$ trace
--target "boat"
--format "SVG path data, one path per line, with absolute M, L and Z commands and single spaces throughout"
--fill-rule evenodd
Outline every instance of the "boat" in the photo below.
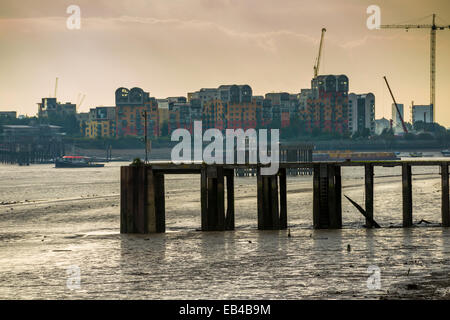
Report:
M 444 150 L 441 151 L 441 152 L 444 157 L 450 157 L 450 150 L 448 149 Z
M 95 167 L 104 167 L 104 164 L 95 163 L 90 160 L 90 158 L 82 156 L 64 156 L 55 160 L 55 168 L 76 168 Z
M 360 152 L 345 150 L 347 151 L 339 151 L 335 150 L 333 151 L 314 151 L 312 158 L 314 162 L 333 161 L 384 161 L 401 160 L 394 152 Z
M 410 157 L 421 157 L 423 156 L 422 152 L 413 152 L 409 153 Z

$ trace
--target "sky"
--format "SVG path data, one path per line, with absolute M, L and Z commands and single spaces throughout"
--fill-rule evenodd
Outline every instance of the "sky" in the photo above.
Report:
M 327 28 L 319 74 L 346 74 L 349 78 L 350 92 L 361 93 L 373 92 L 376 98 L 376 118 L 391 118 L 391 99 L 382 77 L 387 76 L 397 102 L 405 104 L 405 120 L 410 120 L 409 106 L 413 100 L 415 104 L 428 104 L 430 99 L 430 30 L 367 29 L 366 22 L 370 15 L 366 12 L 368 5 L 377 5 L 381 8 L 381 24 L 431 23 L 431 13 L 437 13 L 437 23 L 450 25 L 450 0 L 171 0 L 0 0 L 0 111 L 17 110 L 19 114 L 35 115 L 41 98 L 54 95 L 55 77 L 59 78 L 57 97 L 60 102 L 76 102 L 80 94 L 87 95 L 77 112 L 85 112 L 96 105 L 114 106 L 114 91 L 119 87 L 140 87 L 156 98 L 185 95 L 201 88 L 212 88 L 224 84 L 250 84 L 255 96 L 271 92 L 299 93 L 301 88 L 309 88 L 319 44 L 321 28 Z M 450 29 L 437 32 L 436 120 L 445 127 L 450 125 Z M 65 11 L 71 5 L 78 5 L 81 10 L 81 29 L 67 29 L 67 20 L 71 14 Z

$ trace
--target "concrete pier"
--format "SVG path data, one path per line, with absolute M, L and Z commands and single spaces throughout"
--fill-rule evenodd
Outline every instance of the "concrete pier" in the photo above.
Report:
M 449 161 L 402 161 L 358 162 L 336 162 L 280 163 L 278 172 L 274 175 L 261 175 L 261 165 L 224 165 L 186 164 L 158 163 L 133 165 L 121 167 L 121 210 L 120 227 L 121 233 L 152 233 L 165 232 L 165 192 L 164 177 L 168 174 L 200 174 L 201 212 L 201 231 L 219 231 L 234 230 L 235 224 L 234 187 L 235 171 L 241 169 L 251 169 L 257 172 L 257 208 L 258 230 L 279 230 L 288 228 L 287 187 L 286 182 L 288 170 L 295 168 L 307 168 L 313 170 L 313 227 L 317 229 L 342 229 L 342 195 L 341 168 L 345 166 L 364 166 L 366 227 L 373 227 L 374 207 L 374 166 L 400 166 L 402 170 L 402 207 L 403 227 L 413 227 L 412 196 L 412 166 L 440 166 L 442 185 L 442 227 L 450 227 L 449 172 Z

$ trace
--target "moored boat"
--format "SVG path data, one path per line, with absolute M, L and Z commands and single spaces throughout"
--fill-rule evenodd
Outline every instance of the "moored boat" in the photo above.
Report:
M 421 157 L 423 156 L 422 152 L 412 152 L 408 155 L 410 155 L 410 157 Z
M 74 168 L 95 167 L 104 167 L 104 164 L 95 163 L 91 161 L 90 162 L 90 158 L 82 156 L 64 156 L 61 158 L 59 158 L 55 160 L 55 168 Z
M 441 152 L 443 156 L 448 157 L 450 157 L 450 150 L 448 149 L 444 150 L 441 151 Z

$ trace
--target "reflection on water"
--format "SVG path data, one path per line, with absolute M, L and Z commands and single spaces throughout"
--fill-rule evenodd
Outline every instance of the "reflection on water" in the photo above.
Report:
M 437 227 L 387 228 L 401 225 L 401 182 L 399 168 L 375 168 L 375 220 L 385 228 L 367 230 L 363 228 L 364 219 L 350 203 L 343 198 L 343 230 L 312 230 L 312 177 L 288 177 L 288 220 L 291 236 L 285 231 L 257 231 L 256 204 L 256 182 L 254 178 L 236 178 L 236 231 L 222 232 L 199 232 L 194 230 L 200 227 L 199 176 L 170 176 L 166 177 L 167 233 L 150 235 L 119 235 L 119 163 L 110 163 L 105 168 L 57 169 L 44 165 L 26 167 L 0 166 L 0 176 L 4 182 L 0 187 L 0 244 L 0 298 L 54 298 L 71 299 L 84 298 L 141 299 L 172 298 L 197 299 L 206 298 L 213 299 L 264 298 L 268 299 L 398 297 L 441 297 L 448 286 L 450 230 Z M 434 223 L 440 223 L 440 176 L 437 168 L 418 167 L 413 169 L 414 223 L 424 219 Z M 364 205 L 364 182 L 361 169 L 343 168 L 343 193 Z M 373 264 L 381 269 L 381 290 L 370 291 L 367 287 L 367 268 Z M 79 291 L 67 288 L 67 269 L 77 265 L 81 271 L 81 285 Z M 413 292 L 403 289 L 409 283 L 419 283 L 420 290 Z

